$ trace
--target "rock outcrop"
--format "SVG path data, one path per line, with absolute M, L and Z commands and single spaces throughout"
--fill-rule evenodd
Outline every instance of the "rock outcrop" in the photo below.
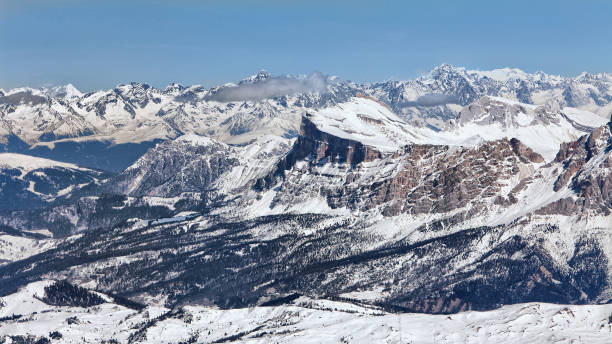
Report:
M 579 140 L 562 145 L 554 161 L 561 167 L 554 185 L 554 191 L 558 191 L 566 187 L 571 189 L 576 197 L 571 199 L 564 198 L 544 208 L 540 212 L 567 214 L 583 212 L 588 209 L 596 213 L 610 214 L 612 207 L 612 145 L 611 124 L 595 129 L 591 134 L 583 136 Z

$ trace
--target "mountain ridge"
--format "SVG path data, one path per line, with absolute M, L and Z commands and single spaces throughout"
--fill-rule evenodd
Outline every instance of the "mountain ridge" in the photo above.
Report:
M 308 76 L 272 76 L 267 72 L 247 78 L 240 82 L 209 88 L 171 84 L 161 90 L 144 83 L 122 84 L 107 91 L 99 91 L 83 94 L 69 87 L 71 96 L 55 96 L 61 88 L 43 89 L 19 88 L 7 91 L 0 98 L 0 149 L 9 152 L 30 154 L 58 160 L 78 151 L 106 153 L 105 157 L 88 166 L 118 172 L 134 161 L 139 155 L 126 155 L 127 162 L 116 164 L 109 163 L 110 150 L 130 152 L 130 145 L 144 145 L 135 152 L 141 154 L 157 142 L 168 140 L 190 133 L 217 138 L 229 144 L 244 144 L 258 135 L 268 134 L 294 136 L 299 129 L 300 118 L 306 112 L 316 111 L 343 103 L 360 94 L 371 97 L 385 104 L 402 119 L 412 125 L 441 130 L 457 117 L 463 108 L 484 96 L 502 97 L 527 104 L 541 105 L 556 113 L 571 106 L 607 120 L 612 112 L 612 81 L 607 74 L 583 74 L 575 78 L 552 77 L 542 73 L 532 74 L 507 71 L 511 77 L 489 78 L 487 74 L 498 75 L 500 71 L 478 72 L 443 64 L 425 76 L 412 80 L 364 84 L 358 84 L 315 73 Z M 221 101 L 214 97 L 234 100 Z

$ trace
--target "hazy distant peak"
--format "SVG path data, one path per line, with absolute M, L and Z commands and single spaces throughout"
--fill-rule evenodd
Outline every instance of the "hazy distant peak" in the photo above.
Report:
M 260 70 L 257 74 L 253 75 L 250 76 L 240 81 L 239 84 L 248 83 L 253 83 L 260 82 L 266 80 L 270 78 L 270 73 L 265 70 Z
M 78 98 L 83 96 L 83 93 L 78 90 L 75 86 L 70 83 L 65 85 L 53 87 L 46 92 L 51 96 L 56 97 L 66 98 L 69 99 L 74 98 Z

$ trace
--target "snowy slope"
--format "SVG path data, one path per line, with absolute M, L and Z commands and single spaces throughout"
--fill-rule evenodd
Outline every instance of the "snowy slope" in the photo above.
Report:
M 68 85 L 56 86 L 49 89 L 43 89 L 43 91 L 49 95 L 54 97 L 58 97 L 66 99 L 79 98 L 83 96 L 83 93 L 78 90 L 75 86 L 71 84 L 66 84 Z
M 38 169 L 45 168 L 59 167 L 63 168 L 87 171 L 89 170 L 73 164 L 65 163 L 43 158 L 34 157 L 22 154 L 8 153 L 0 153 L 0 168 L 18 169 L 25 173 Z
M 25 235 L 17 235 L 5 234 L 0 228 L 0 265 L 4 265 L 10 262 L 21 260 L 54 247 L 57 241 L 49 238 L 52 234 L 47 231 L 42 231 L 40 237 L 33 237 Z
M 320 110 L 309 117 L 319 130 L 335 136 L 360 142 L 365 145 L 374 147 L 383 152 L 394 152 L 410 142 L 425 142 L 428 138 L 420 133 L 423 131 L 432 136 L 434 131 L 411 127 L 396 115 L 384 104 L 375 100 L 362 97 L 355 97 L 348 102 Z
M 588 306 L 569 306 L 540 303 L 518 304 L 486 312 L 465 312 L 452 315 L 392 314 L 376 309 L 353 304 L 326 300 L 315 300 L 302 297 L 286 305 L 244 309 L 222 310 L 197 306 L 188 306 L 175 311 L 160 307 L 150 307 L 137 311 L 111 302 L 87 308 L 48 305 L 38 299 L 45 295 L 44 287 L 50 285 L 52 281 L 42 281 L 28 285 L 16 293 L 2 298 L 3 306 L 0 310 L 0 317 L 19 315 L 18 319 L 0 321 L 0 338 L 11 344 L 11 336 L 32 336 L 39 339 L 55 332 L 60 334 L 62 343 L 100 342 L 114 339 L 121 343 L 135 342 L 164 343 L 194 340 L 192 342 L 281 343 L 479 343 L 484 341 L 499 343 L 544 343 L 561 342 L 608 343 L 612 332 L 609 317 L 612 311 L 612 305 Z

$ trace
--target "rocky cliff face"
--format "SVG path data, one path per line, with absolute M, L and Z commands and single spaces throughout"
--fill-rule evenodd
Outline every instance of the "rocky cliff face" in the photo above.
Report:
M 482 211 L 488 203 L 517 202 L 512 193 L 506 194 L 502 190 L 512 190 L 519 185 L 523 178 L 529 177 L 540 163 L 544 161 L 542 157 L 515 139 L 510 140 L 504 139 L 472 147 L 459 147 L 411 144 L 396 152 L 384 154 L 357 141 L 342 139 L 320 131 L 306 117 L 303 123 L 302 134 L 286 157 L 280 162 L 274 175 L 283 177 L 274 202 L 281 203 L 292 202 L 296 194 L 305 199 L 312 198 L 324 198 L 330 207 L 365 211 L 379 207 L 385 216 L 394 216 L 403 213 L 415 214 L 448 213 L 460 208 L 470 208 L 469 212 L 472 216 Z M 273 186 L 280 181 L 269 176 L 265 183 Z
M 612 163 L 612 141 L 610 133 L 612 122 L 607 125 L 594 130 L 591 134 L 583 136 L 579 140 L 562 145 L 560 150 L 554 162 L 561 166 L 559 174 L 554 185 L 555 192 L 567 187 L 573 191 L 573 197 L 562 199 L 547 207 L 544 211 L 555 213 L 578 213 L 587 216 L 592 213 L 609 215 L 611 207 Z
M 381 153 L 372 147 L 365 146 L 360 142 L 354 140 L 337 137 L 320 130 L 312 123 L 308 117 L 303 117 L 300 129 L 300 135 L 286 156 L 281 159 L 277 164 L 276 168 L 269 174 L 257 181 L 256 188 L 262 190 L 274 186 L 278 181 L 278 177 L 284 175 L 286 171 L 294 168 L 296 164 L 306 159 L 314 166 L 328 163 L 345 165 L 349 168 L 353 167 L 363 162 L 371 161 L 381 158 Z

